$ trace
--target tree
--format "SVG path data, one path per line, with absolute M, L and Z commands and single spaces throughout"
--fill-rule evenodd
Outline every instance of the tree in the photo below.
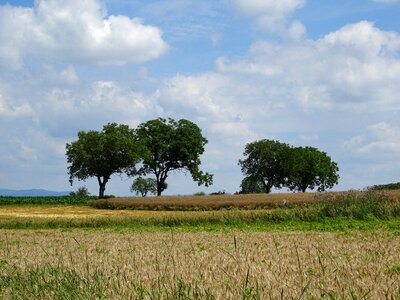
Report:
M 84 186 L 77 188 L 77 191 L 74 191 L 70 192 L 70 196 L 75 197 L 83 198 L 91 196 L 90 195 L 90 191 L 89 193 L 88 189 Z
M 138 196 L 140 193 L 142 197 L 145 197 L 148 193 L 155 194 L 157 193 L 157 182 L 155 179 L 151 178 L 145 178 L 139 177 L 133 181 L 131 188 L 131 192 L 135 192 Z
M 243 194 L 250 194 L 263 193 L 265 192 L 264 187 L 261 181 L 254 178 L 250 176 L 248 176 L 243 179 L 241 183 L 241 191 L 238 193 Z
M 315 148 L 311 147 L 297 147 L 290 150 L 290 167 L 288 175 L 288 179 L 286 185 L 290 190 L 300 191 L 305 192 L 307 188 L 314 189 L 315 187 L 319 191 L 323 191 L 328 188 L 332 188 L 338 181 L 339 177 L 338 172 L 339 170 L 336 162 L 332 161 L 330 157 L 324 152 L 322 152 Z
M 189 171 L 194 181 L 198 182 L 198 184 L 208 186 L 212 184 L 213 175 L 200 171 L 199 167 L 201 163 L 199 156 L 204 153 L 204 147 L 207 141 L 202 135 L 199 127 L 195 124 L 187 120 L 183 119 L 176 121 L 170 118 L 167 120 L 162 118 L 158 118 L 139 125 L 136 132 L 140 141 L 144 147 L 142 166 L 139 170 L 139 175 L 151 174 L 155 174 L 157 185 L 157 194 L 159 197 L 166 188 L 166 180 L 170 172 L 176 170 Z
M 286 173 L 286 162 L 290 147 L 286 144 L 273 140 L 265 139 L 246 144 L 244 153 L 245 159 L 239 161 L 242 171 L 245 175 L 262 184 L 265 193 L 270 193 L 272 187 L 281 188 L 285 182 L 287 176 Z
M 111 123 L 104 126 L 102 131 L 82 131 L 78 132 L 78 140 L 66 145 L 66 150 L 67 160 L 70 165 L 68 166 L 69 180 L 72 186 L 75 177 L 79 180 L 85 180 L 90 177 L 96 177 L 99 184 L 99 198 L 104 198 L 105 187 L 111 176 L 114 173 L 120 174 L 125 172 L 129 174 L 134 173 L 135 167 L 140 158 L 138 151 L 138 146 L 134 131 L 130 129 L 127 125 L 119 125 L 115 123 Z

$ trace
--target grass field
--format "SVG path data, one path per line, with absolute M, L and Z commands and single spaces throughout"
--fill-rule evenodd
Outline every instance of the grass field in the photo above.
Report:
M 235 201 L 243 206 L 213 210 L 191 209 L 176 211 L 118 209 L 100 209 L 80 204 L 69 205 L 29 204 L 0 206 L 0 299 L 400 299 L 400 217 L 399 192 L 369 193 L 323 194 L 324 199 L 316 199 L 315 194 L 258 195 L 252 198 L 276 204 L 255 209 L 248 205 L 251 196 L 230 198 L 230 195 L 184 198 L 191 205 L 204 205 L 208 198 L 218 202 Z M 172 203 L 183 199 L 167 197 Z M 169 207 L 180 207 L 175 203 Z

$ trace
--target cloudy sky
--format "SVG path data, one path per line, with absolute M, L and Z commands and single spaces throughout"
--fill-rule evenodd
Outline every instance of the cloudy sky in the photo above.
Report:
M 202 159 L 202 169 L 214 174 L 214 186 L 207 189 L 196 185 L 187 174 L 171 173 L 167 194 L 189 194 L 200 191 L 210 192 L 224 190 L 231 193 L 238 191 L 242 175 L 237 162 L 241 157 L 246 143 L 264 138 L 275 139 L 297 146 L 314 146 L 327 153 L 339 164 L 341 180 L 336 190 L 357 189 L 376 183 L 400 182 L 400 0 L 279 0 L 47 0 L 25 1 L 0 0 L 0 187 L 14 189 L 42 188 L 61 191 L 72 190 L 85 184 L 92 193 L 97 193 L 97 181 L 75 182 L 72 188 L 68 182 L 65 144 L 76 139 L 78 130 L 100 130 L 105 123 L 116 122 L 136 126 L 140 123 L 158 117 L 186 118 L 198 124 L 209 141 Z M 106 194 L 128 195 L 132 179 L 116 176 L 108 183 Z

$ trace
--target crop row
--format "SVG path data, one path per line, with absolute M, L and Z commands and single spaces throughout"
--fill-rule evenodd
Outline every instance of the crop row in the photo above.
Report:
M 86 204 L 90 200 L 97 198 L 95 197 L 86 197 L 64 196 L 57 196 L 35 197 L 20 197 L 4 196 L 0 196 L 0 205 L 9 205 L 30 204 L 34 204 L 34 205 L 38 204 L 42 205 L 49 204 L 53 205 L 56 204 L 65 204 L 63 205 L 72 204 Z

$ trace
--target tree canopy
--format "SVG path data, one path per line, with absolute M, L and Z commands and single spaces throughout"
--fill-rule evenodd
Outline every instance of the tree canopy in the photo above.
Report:
M 157 195 L 160 195 L 166 188 L 166 180 L 170 172 L 176 170 L 188 171 L 192 176 L 193 180 L 202 185 L 208 186 L 212 184 L 213 175 L 202 172 L 199 168 L 201 163 L 200 156 L 204 151 L 204 147 L 208 140 L 203 137 L 200 128 L 195 124 L 187 120 L 183 119 L 176 121 L 170 118 L 168 119 L 160 118 L 148 121 L 139 125 L 136 131 L 138 138 L 144 147 L 142 158 L 142 166 L 137 173 L 142 175 L 149 174 L 154 174 L 157 182 Z
M 337 163 L 333 162 L 329 156 L 324 152 L 312 147 L 292 147 L 288 145 L 277 141 L 264 139 L 247 144 L 244 153 L 245 158 L 239 161 L 242 171 L 246 177 L 242 180 L 242 192 L 255 192 L 257 187 L 256 183 L 263 183 L 265 193 L 269 193 L 273 187 L 277 188 L 286 187 L 293 191 L 300 191 L 305 192 L 307 188 L 312 189 L 317 188 L 319 192 L 331 187 L 338 183 L 339 176 Z M 247 187 L 244 190 L 243 186 Z
M 137 196 L 139 194 L 143 197 L 147 196 L 148 193 L 152 194 L 156 194 L 157 192 L 157 181 L 153 178 L 149 178 L 137 177 L 133 182 L 131 186 L 131 192 L 135 192 Z
M 264 139 L 246 144 L 244 153 L 245 159 L 239 161 L 242 171 L 245 175 L 250 177 L 259 182 L 263 185 L 265 193 L 269 193 L 273 187 L 280 188 L 285 181 L 286 173 L 285 164 L 289 149 L 289 145 L 279 142 L 279 141 Z
M 288 175 L 288 179 L 286 185 L 290 190 L 305 192 L 307 188 L 312 190 L 316 187 L 318 191 L 323 191 L 326 189 L 331 188 L 338 183 L 339 176 L 338 173 L 339 170 L 336 162 L 333 162 L 329 156 L 324 152 L 322 152 L 315 148 L 311 147 L 296 147 L 291 149 L 290 154 L 290 167 Z
M 239 193 L 240 194 L 251 194 L 264 193 L 265 191 L 264 186 L 261 181 L 254 178 L 250 176 L 248 176 L 243 179 L 241 183 L 241 189 Z
M 115 123 L 111 123 L 104 126 L 102 131 L 82 131 L 78 132 L 78 140 L 71 143 L 66 143 L 66 149 L 67 161 L 70 165 L 68 167 L 69 179 L 72 186 L 73 179 L 84 180 L 90 177 L 96 177 L 99 184 L 99 198 L 103 198 L 106 185 L 113 173 L 126 173 L 130 174 L 134 173 L 135 166 L 140 159 L 139 147 L 137 141 L 134 131 L 126 125 L 119 125 Z

